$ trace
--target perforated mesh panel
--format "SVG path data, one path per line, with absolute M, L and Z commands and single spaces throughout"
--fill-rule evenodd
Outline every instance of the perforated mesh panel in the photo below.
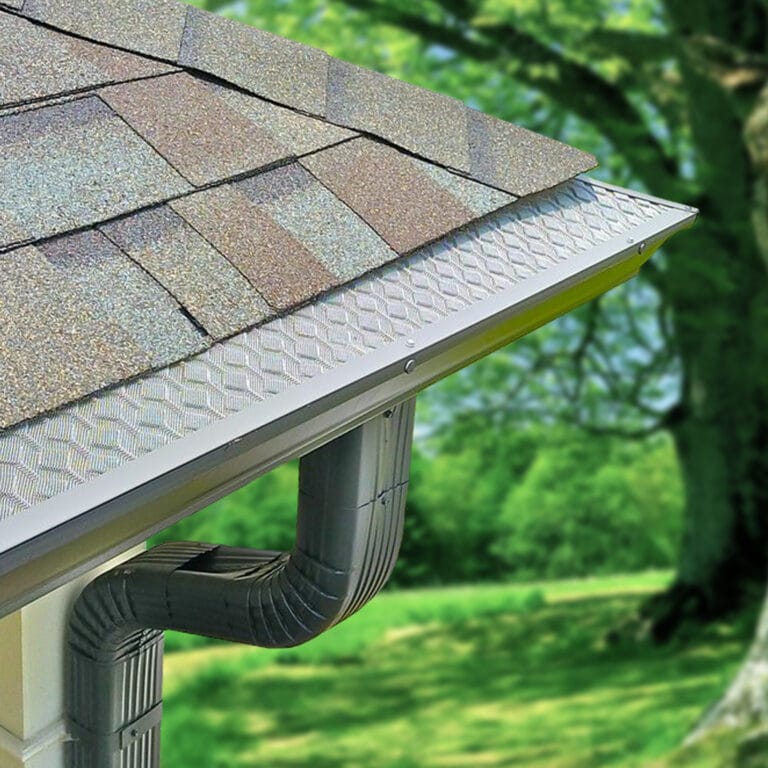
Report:
M 667 210 L 664 205 L 577 180 L 549 192 L 525 200 L 483 222 L 368 275 L 298 311 L 241 334 L 193 358 L 0 434 L 0 521 L 250 406 L 320 376 L 476 303 L 599 244 L 622 237 Z

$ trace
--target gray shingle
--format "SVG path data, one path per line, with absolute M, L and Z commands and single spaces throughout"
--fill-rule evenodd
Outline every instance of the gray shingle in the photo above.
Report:
M 99 99 L 91 97 L 0 118 L 0 210 L 5 211 L 33 237 L 41 238 L 78 228 L 122 214 L 191 189 L 186 182 Z M 0 230 L 0 247 L 16 241 L 12 231 Z
M 120 327 L 100 318 L 80 291 L 65 278 L 32 246 L 0 255 L 0 378 L 3 395 L 0 399 L 0 428 L 6 427 L 139 373 L 149 367 L 150 359 Z
M 479 181 L 495 186 L 520 197 L 548 189 L 596 166 L 597 162 L 593 156 L 574 148 L 486 114 L 468 108 L 471 159 L 471 176 Z
M 162 367 L 209 347 L 206 338 L 182 312 L 176 301 L 150 276 L 98 231 L 93 230 L 59 238 L 39 244 L 37 248 L 59 272 L 62 277 L 79 286 L 89 302 L 93 313 L 103 322 L 118 325 L 149 358 L 153 367 Z
M 141 56 L 116 49 L 109 46 L 66 35 L 60 35 L 61 41 L 74 57 L 88 61 L 107 77 L 103 82 L 117 82 L 157 76 L 179 71 L 178 67 Z
M 234 89 L 210 83 L 208 86 L 216 93 L 218 97 L 266 132 L 297 156 L 318 150 L 357 136 L 357 133 L 296 112 Z
M 165 65 L 64 35 L 44 28 L 19 17 L 0 12 L 0 62 L 13 64 L 11 71 L 3 69 L 0 78 L 0 106 L 18 103 L 74 91 L 131 77 L 141 77 L 157 74 L 169 68 Z
M 190 7 L 179 63 L 215 75 L 256 94 L 309 113 L 322 115 L 325 110 L 329 57 L 323 51 Z
M 102 227 L 102 231 L 162 284 L 209 333 L 213 338 L 220 339 L 263 321 L 270 315 L 269 307 L 234 266 L 168 207 L 164 206 L 136 214 Z
M 237 267 L 271 306 L 279 310 L 289 309 L 308 300 L 339 283 L 298 240 L 250 201 L 243 192 L 233 184 L 212 188 L 172 202 L 171 207 L 178 213 Z
M 455 198 L 478 216 L 484 216 L 514 202 L 519 198 L 494 188 L 467 178 L 430 163 L 414 159 L 414 161 L 424 173 L 428 175 Z
M 398 256 L 368 225 L 301 166 L 293 164 L 241 182 L 236 185 L 257 205 L 305 246 L 330 272 L 343 281 L 351 280 L 394 259 Z
M 24 4 L 24 0 L 0 0 L 0 6 L 4 6 L 19 10 L 21 10 Z
M 476 216 L 468 207 L 455 198 L 423 171 L 413 159 L 390 147 L 364 138 L 359 138 L 306 157 L 301 161 L 316 177 L 372 227 L 395 251 L 405 253 L 434 240 L 472 221 Z
M 117 2 L 101 2 L 97 1 L 77 2 L 70 0 L 27 0 L 23 10 L 25 15 L 56 27 L 100 42 L 172 61 L 176 60 L 180 47 L 187 10 L 187 6 L 176 0 L 121 0 Z
M 192 183 L 201 186 L 258 169 L 289 157 L 291 152 L 274 141 L 271 136 L 225 103 L 197 79 L 185 72 L 172 75 L 114 86 L 102 90 L 99 95 L 170 163 Z
M 470 167 L 466 107 L 457 100 L 363 68 L 333 59 L 329 78 L 327 118 L 333 122 L 383 138 L 433 162 L 467 172 Z

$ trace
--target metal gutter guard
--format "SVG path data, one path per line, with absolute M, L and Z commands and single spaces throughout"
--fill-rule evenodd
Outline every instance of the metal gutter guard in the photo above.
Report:
M 307 454 L 449 374 L 634 275 L 661 242 L 696 219 L 694 210 L 587 179 L 580 179 L 521 202 L 483 222 L 384 267 L 292 313 L 226 341 L 193 358 L 0 434 L 0 617 L 15 610 L 290 459 Z
M 269 648 L 291 647 L 306 642 L 353 614 L 383 588 L 395 563 L 401 542 L 414 419 L 414 400 L 410 400 L 301 458 L 296 543 L 291 553 L 239 549 L 198 543 L 172 543 L 157 547 L 100 576 L 84 590 L 75 605 L 69 624 L 67 704 L 71 739 L 67 755 L 68 768 L 154 768 L 159 765 L 163 629 L 171 629 Z

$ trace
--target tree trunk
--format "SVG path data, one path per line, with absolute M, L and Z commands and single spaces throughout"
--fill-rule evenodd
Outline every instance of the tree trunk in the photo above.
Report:
M 724 242 L 718 231 L 725 223 L 717 221 L 714 210 L 708 220 L 706 212 L 699 231 L 686 236 L 699 239 L 698 257 L 707 262 L 708 272 L 699 274 L 690 257 L 676 265 L 674 251 L 669 258 L 674 283 L 670 288 L 684 374 L 683 399 L 670 421 L 686 489 L 685 521 L 676 582 L 668 592 L 650 601 L 644 610 L 653 638 L 663 643 L 687 620 L 708 621 L 738 609 L 764 591 L 768 565 L 768 316 L 768 281 L 758 249 L 738 242 Z M 752 211 L 742 212 L 748 222 Z
M 720 701 L 708 711 L 686 741 L 686 745 L 693 744 L 713 731 L 722 728 L 760 728 L 768 722 L 768 592 L 767 592 L 754 640 L 747 657 L 734 680 Z

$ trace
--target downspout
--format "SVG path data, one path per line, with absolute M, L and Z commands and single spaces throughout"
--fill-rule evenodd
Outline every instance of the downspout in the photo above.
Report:
M 171 543 L 154 548 L 97 578 L 83 590 L 73 609 L 68 630 L 67 708 L 70 737 L 67 754 L 67 768 L 158 768 L 161 709 L 163 630 L 170 629 L 269 648 L 291 647 L 308 641 L 356 612 L 384 586 L 394 566 L 401 541 L 410 462 L 414 409 L 413 399 L 338 438 L 301 459 L 300 468 L 296 542 L 291 552 L 260 551 L 198 543 Z

